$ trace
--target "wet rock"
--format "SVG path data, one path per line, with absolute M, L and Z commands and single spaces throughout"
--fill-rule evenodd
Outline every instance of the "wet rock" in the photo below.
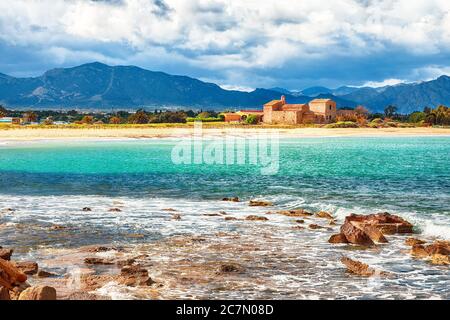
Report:
M 131 266 L 124 266 L 121 270 L 120 276 L 117 279 L 119 283 L 124 285 L 133 287 L 138 286 L 149 286 L 155 283 L 150 277 L 147 270 L 138 265 Z
M 373 226 L 379 229 L 380 232 L 384 234 L 407 233 L 413 233 L 413 225 L 399 216 L 394 215 L 384 212 L 386 213 L 382 213 L 367 215 L 359 215 L 353 214 L 347 217 L 346 216 L 346 221 L 351 221 L 355 224 L 359 223 L 360 225 Z
M 118 260 L 116 264 L 120 267 L 129 266 L 133 265 L 136 261 L 134 258 L 132 258 L 128 259 L 119 261 Z
M 35 262 L 26 261 L 22 261 L 20 262 L 16 262 L 14 263 L 16 267 L 22 271 L 24 273 L 28 275 L 35 275 L 38 271 L 38 264 Z
M 313 215 L 313 214 L 303 209 L 296 209 L 294 210 L 285 210 L 277 211 L 276 214 L 279 214 L 284 215 L 290 217 L 309 217 Z
M 223 211 L 219 211 L 219 214 L 222 215 L 227 215 L 227 212 Z
M 90 248 L 85 251 L 95 253 L 101 252 L 116 251 L 123 251 L 123 248 L 115 247 L 97 246 L 99 247 L 96 247 Z
M 265 217 L 253 215 L 252 215 L 245 217 L 245 220 L 250 221 L 268 221 L 269 219 Z
M 226 197 L 221 200 L 223 201 L 236 202 L 240 202 L 240 199 L 237 197 Z
M 67 227 L 60 225 L 54 225 L 49 228 L 49 229 L 54 231 L 63 230 L 67 229 Z
M 324 227 L 316 224 L 310 224 L 308 227 L 313 230 L 318 230 L 322 229 L 331 230 L 331 228 Z
M 36 287 L 32 287 L 28 288 L 21 293 L 18 300 L 56 300 L 56 292 L 55 288 L 47 286 L 34 286 Z
M 225 217 L 224 220 L 227 221 L 233 221 L 240 220 L 238 218 L 234 217 Z
M 273 203 L 268 201 L 252 200 L 249 202 L 249 206 L 254 207 L 264 207 L 273 206 Z
M 450 242 L 446 241 L 435 241 L 434 243 L 425 247 L 426 252 L 427 250 L 428 255 L 432 255 L 436 254 L 443 255 L 450 255 Z
M 431 263 L 437 265 L 450 265 L 450 257 L 449 255 L 437 254 L 433 254 L 431 257 Z
M 336 225 L 336 221 L 334 220 L 330 220 L 329 223 L 330 226 L 335 226 Z
M 385 276 L 389 275 L 388 273 L 381 271 L 379 271 L 369 267 L 370 266 L 366 264 L 346 257 L 341 257 L 341 261 L 346 267 L 348 271 L 354 274 L 367 277 L 376 276 Z
M 410 237 L 405 240 L 405 244 L 412 247 L 412 246 L 416 245 L 420 245 L 425 244 L 425 241 L 415 238 Z
M 413 245 L 411 250 L 411 254 L 416 257 L 427 257 L 428 255 L 428 253 L 424 246 L 420 244 L 415 244 L 417 245 Z
M 368 235 L 362 230 L 358 228 L 348 221 L 346 220 L 344 224 L 341 227 L 341 233 L 347 240 L 349 242 L 353 244 L 368 246 L 374 245 L 374 243 Z
M 6 208 L 1 210 L 3 211 L 1 212 L 9 212 L 9 213 L 17 211 L 15 210 L 17 209 L 10 208 Z
M 212 217 L 217 217 L 222 216 L 220 214 L 216 213 L 211 213 L 207 214 L 203 214 L 203 216 Z
M 105 300 L 111 300 L 111 298 L 109 297 L 93 294 L 85 292 L 73 292 L 75 293 L 71 293 L 67 298 L 69 300 L 75 301 L 78 300 L 86 301 Z
M 9 293 L 10 293 L 11 300 L 18 300 L 21 293 L 28 288 L 32 287 L 26 282 L 22 282 L 17 285 L 17 284 L 11 289 Z
M 372 241 L 376 243 L 388 243 L 388 241 L 384 236 L 380 230 L 376 227 L 371 225 L 363 225 L 361 228 Z
M 145 235 L 144 234 L 136 233 L 130 233 L 132 234 L 127 234 L 125 235 L 129 238 L 133 238 L 138 239 L 145 238 Z
M 7 288 L 0 285 L 0 301 L 11 300 L 10 296 L 9 291 Z
M 119 208 L 111 208 L 107 211 L 110 212 L 121 212 L 123 211 Z
M 85 207 L 81 210 L 83 211 L 86 212 L 90 212 L 93 210 L 89 207 Z
M 332 220 L 334 220 L 334 218 L 329 212 L 321 211 L 315 214 L 316 217 L 321 218 Z
M 10 260 L 11 256 L 13 253 L 13 249 L 4 249 L 0 248 L 0 258 L 6 260 Z
M 233 273 L 239 273 L 243 271 L 243 269 L 240 265 L 236 264 L 232 264 L 226 263 L 228 264 L 221 264 L 218 269 L 216 273 L 216 274 Z
M 296 223 L 303 224 L 305 223 L 305 221 L 300 219 L 301 220 L 295 220 Z
M 162 210 L 162 211 L 171 212 L 176 212 L 178 211 L 172 208 L 165 208 L 163 209 Z
M 330 243 L 335 244 L 346 243 L 344 244 L 349 243 L 345 236 L 343 234 L 339 233 L 339 234 L 332 235 L 328 241 Z
M 173 214 L 171 219 L 174 220 L 178 221 L 181 220 L 181 215 L 179 214 Z
M 114 263 L 114 262 L 108 259 L 99 258 L 95 257 L 88 257 L 84 259 L 84 263 L 86 264 L 93 265 L 113 265 Z
M 56 274 L 48 272 L 44 270 L 39 270 L 37 274 L 38 277 L 43 278 L 53 277 L 57 276 Z
M 4 286 L 11 290 L 13 286 L 19 283 L 25 282 L 27 279 L 27 275 L 14 264 L 11 262 L 0 258 L 0 285 Z

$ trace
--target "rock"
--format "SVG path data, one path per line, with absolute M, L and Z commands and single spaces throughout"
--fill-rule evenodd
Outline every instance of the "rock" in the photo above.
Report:
M 118 260 L 116 264 L 120 267 L 128 266 L 132 265 L 137 261 L 133 258 L 128 259 L 119 261 Z
M 225 219 L 224 217 L 225 221 L 231 221 L 240 220 L 238 218 L 234 217 L 225 217 Z
M 315 214 L 316 217 L 321 218 L 332 220 L 334 220 L 334 217 L 329 213 L 324 211 L 320 211 Z
M 431 257 L 431 263 L 437 265 L 450 265 L 450 257 L 449 255 L 437 254 L 433 254 Z
M 222 216 L 220 214 L 216 213 L 211 213 L 207 214 L 203 214 L 203 216 L 211 217 L 215 217 Z
M 181 215 L 179 214 L 173 214 L 171 219 L 174 220 L 178 221 L 181 220 Z
M 31 287 L 27 282 L 22 282 L 17 285 L 17 284 L 11 289 L 9 293 L 10 293 L 11 300 L 18 300 L 21 293 L 28 288 Z
M 260 201 L 256 200 L 252 200 L 249 202 L 249 206 L 255 207 L 257 206 L 262 207 L 273 206 L 273 203 L 268 201 Z
M 108 259 L 107 259 L 92 257 L 88 257 L 84 259 L 84 263 L 86 264 L 95 265 L 112 265 L 115 263 Z
M 347 217 L 346 216 L 346 221 L 350 221 L 358 223 L 362 225 L 370 225 L 378 228 L 380 232 L 384 234 L 407 233 L 413 233 L 413 225 L 407 221 L 398 216 L 387 213 L 377 213 L 379 214 L 363 215 L 359 215 L 353 214 Z
M 416 245 L 420 245 L 425 244 L 425 241 L 415 238 L 410 237 L 405 240 L 405 244 L 412 247 L 412 246 Z
M 236 264 L 230 264 L 226 263 L 228 264 L 222 264 L 220 265 L 216 274 L 231 273 L 237 273 L 242 272 L 243 268 L 240 266 Z
M 388 243 L 388 241 L 384 236 L 380 230 L 376 227 L 371 225 L 364 225 L 363 224 L 362 229 L 371 240 L 376 243 Z
M 28 288 L 21 293 L 18 300 L 56 300 L 56 292 L 55 288 L 47 286 L 34 286 L 36 287 L 32 287 Z
M 348 243 L 348 241 L 344 235 L 340 233 L 341 234 L 338 234 L 332 235 L 328 241 L 330 243 L 336 244 L 343 243 Z
M 38 277 L 43 278 L 54 277 L 58 275 L 42 270 L 39 270 L 37 274 Z
M 123 248 L 113 247 L 100 246 L 98 247 L 90 248 L 86 251 L 89 252 L 96 253 L 100 252 L 117 251 L 123 251 Z
M 155 283 L 149 276 L 147 270 L 138 265 L 131 266 L 125 266 L 121 269 L 121 273 L 118 279 L 118 283 L 128 286 L 149 286 Z
M 427 250 L 428 255 L 433 255 L 437 254 L 442 255 L 450 255 L 450 242 L 444 241 L 435 241 L 434 243 L 425 247 L 426 252 Z
M 4 286 L 11 290 L 13 284 L 25 282 L 27 280 L 27 276 L 23 271 L 16 267 L 16 265 L 9 261 L 0 258 L 0 285 Z
M 368 265 L 363 263 L 346 257 L 342 257 L 341 262 L 346 266 L 348 271 L 355 274 L 367 277 L 375 276 L 376 275 L 381 276 L 385 276 L 390 275 L 387 273 L 382 271 L 378 271 L 369 267 Z
M 294 210 L 286 210 L 278 211 L 275 213 L 291 217 L 309 217 L 313 215 L 313 214 L 303 209 L 296 209 Z
M 268 221 L 269 219 L 265 217 L 258 216 L 252 215 L 245 217 L 245 220 L 250 221 Z
M 16 267 L 22 271 L 24 273 L 28 275 L 33 275 L 37 273 L 38 271 L 38 265 L 36 262 L 22 261 L 20 262 L 16 262 L 14 263 Z
M 351 223 L 346 219 L 345 223 L 341 226 L 341 232 L 348 242 L 355 244 L 361 245 L 368 246 L 374 245 L 374 243 L 368 235 L 362 230 L 358 228 Z
M 424 246 L 420 244 L 415 244 L 417 245 L 413 245 L 411 250 L 411 254 L 416 257 L 427 257 L 428 255 L 428 253 Z
M 295 220 L 296 223 L 303 224 L 305 223 L 305 221 L 300 219 L 301 220 Z
M 119 208 L 111 208 L 107 211 L 110 212 L 121 212 L 123 211 Z
M 166 209 L 162 209 L 162 211 L 171 212 L 176 212 L 178 211 L 172 208 L 164 208 Z
M 0 286 L 0 301 L 11 300 L 10 296 L 9 291 L 6 287 Z
M 67 229 L 67 227 L 60 225 L 54 225 L 50 227 L 50 230 L 55 230 L 55 231 L 59 230 L 63 230 Z
M 323 229 L 330 230 L 332 229 L 325 227 L 315 224 L 310 224 L 308 227 L 313 230 Z
M 329 223 L 330 226 L 335 226 L 336 225 L 336 221 L 334 220 L 330 220 Z
M 227 215 L 227 212 L 223 211 L 219 211 L 219 214 L 222 215 Z
M 223 201 L 236 202 L 240 202 L 240 199 L 238 197 L 234 197 L 228 198 L 230 197 L 226 197 L 221 200 Z
M 92 209 L 88 207 L 84 207 L 82 210 L 82 211 L 87 212 L 93 211 L 92 210 Z
M 4 249 L 0 248 L 0 258 L 6 260 L 10 260 L 11 256 L 13 253 L 13 249 Z

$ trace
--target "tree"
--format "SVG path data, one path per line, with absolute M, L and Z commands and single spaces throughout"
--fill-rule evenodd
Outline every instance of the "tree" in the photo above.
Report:
M 149 122 L 149 118 L 147 114 L 143 111 L 141 110 L 132 115 L 128 118 L 128 122 L 132 124 L 146 124 Z
M 114 116 L 110 118 L 109 121 L 110 124 L 119 124 L 123 121 L 122 120 L 120 117 Z
M 7 116 L 8 112 L 8 110 L 1 105 L 0 106 L 0 118 Z
M 87 115 L 83 117 L 81 121 L 82 123 L 87 124 L 93 124 L 94 122 L 94 117 L 92 116 Z
M 252 114 L 248 116 L 245 121 L 248 124 L 258 124 L 259 120 L 257 116 Z
M 395 115 L 397 111 L 397 107 L 393 106 L 394 105 L 390 105 L 388 106 L 384 109 L 384 113 L 386 117 L 390 118 L 394 116 Z
M 417 111 L 410 114 L 408 118 L 408 122 L 414 123 L 418 123 L 425 120 L 426 116 L 426 113 Z
M 206 112 L 202 112 L 197 115 L 197 118 L 203 119 L 210 118 L 211 116 L 211 114 L 210 113 L 205 111 Z
M 44 124 L 47 125 L 52 125 L 54 122 L 53 117 L 50 116 L 48 117 L 44 120 Z
M 357 106 L 355 109 L 355 113 L 359 116 L 361 116 L 365 118 L 367 118 L 369 114 L 369 110 L 363 106 Z

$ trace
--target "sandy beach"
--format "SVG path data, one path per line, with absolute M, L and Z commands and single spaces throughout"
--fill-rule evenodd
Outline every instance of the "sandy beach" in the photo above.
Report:
M 0 140 L 11 140 L 15 141 L 26 140 L 91 139 L 123 139 L 130 138 L 134 139 L 145 138 L 156 138 L 183 137 L 192 135 L 195 128 L 186 126 L 184 127 L 126 127 L 122 128 L 118 127 L 66 128 L 16 128 L 0 129 Z M 340 137 L 393 136 L 437 136 L 450 135 L 450 128 L 427 128 L 423 127 L 411 128 L 341 128 L 337 129 L 323 128 L 289 128 L 257 127 L 227 126 L 222 128 L 202 128 L 202 134 L 212 136 L 221 135 L 225 133 L 244 134 L 255 134 L 263 130 L 269 134 L 272 132 L 278 132 L 281 136 L 288 137 Z

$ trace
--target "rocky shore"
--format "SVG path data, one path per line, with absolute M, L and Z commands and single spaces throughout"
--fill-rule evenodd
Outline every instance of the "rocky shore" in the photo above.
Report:
M 278 275 L 292 274 L 292 269 L 301 270 L 303 279 L 322 276 L 320 255 L 326 260 L 333 259 L 350 283 L 358 278 L 396 279 L 403 275 L 373 267 L 364 261 L 355 260 L 348 256 L 353 250 L 375 252 L 388 248 L 393 240 L 403 239 L 404 255 L 428 262 L 430 268 L 447 268 L 450 263 L 450 242 L 436 239 L 419 239 L 413 224 L 398 216 L 386 212 L 367 215 L 355 214 L 348 215 L 341 225 L 333 214 L 325 211 L 311 212 L 302 208 L 292 209 L 279 209 L 270 201 L 258 199 L 249 201 L 246 205 L 250 208 L 262 208 L 259 213 L 236 216 L 225 211 L 205 213 L 201 219 L 216 219 L 233 226 L 228 232 L 205 232 L 199 235 L 191 234 L 177 235 L 160 240 L 132 245 L 119 245 L 85 246 L 74 249 L 55 249 L 52 254 L 37 261 L 23 261 L 15 258 L 14 248 L 0 248 L 0 300 L 53 300 L 58 299 L 81 300 L 101 300 L 115 298 L 122 298 L 128 294 L 132 299 L 175 299 L 180 298 L 195 299 L 210 298 L 201 292 L 209 291 L 232 298 L 235 291 L 248 292 L 248 298 L 287 298 L 277 293 L 277 287 L 283 286 Z M 278 236 L 286 231 L 277 223 L 280 219 L 289 224 L 291 230 L 312 238 L 312 242 L 320 241 L 321 250 L 314 249 L 291 237 L 287 246 L 285 238 Z M 183 213 L 171 208 L 165 208 L 172 223 L 183 223 Z M 49 228 L 54 232 L 64 232 L 67 226 L 55 225 Z M 238 197 L 223 198 L 225 202 L 242 203 Z M 310 259 L 298 255 L 299 251 L 306 251 L 315 256 Z M 119 213 L 122 209 L 114 206 L 108 212 Z M 79 210 L 88 214 L 93 211 L 88 206 Z M 304 294 L 309 296 L 313 293 L 312 289 Z M 329 251 L 338 252 L 334 255 L 327 255 Z M 61 274 L 53 270 L 64 270 Z M 40 268 L 41 262 L 46 268 Z

